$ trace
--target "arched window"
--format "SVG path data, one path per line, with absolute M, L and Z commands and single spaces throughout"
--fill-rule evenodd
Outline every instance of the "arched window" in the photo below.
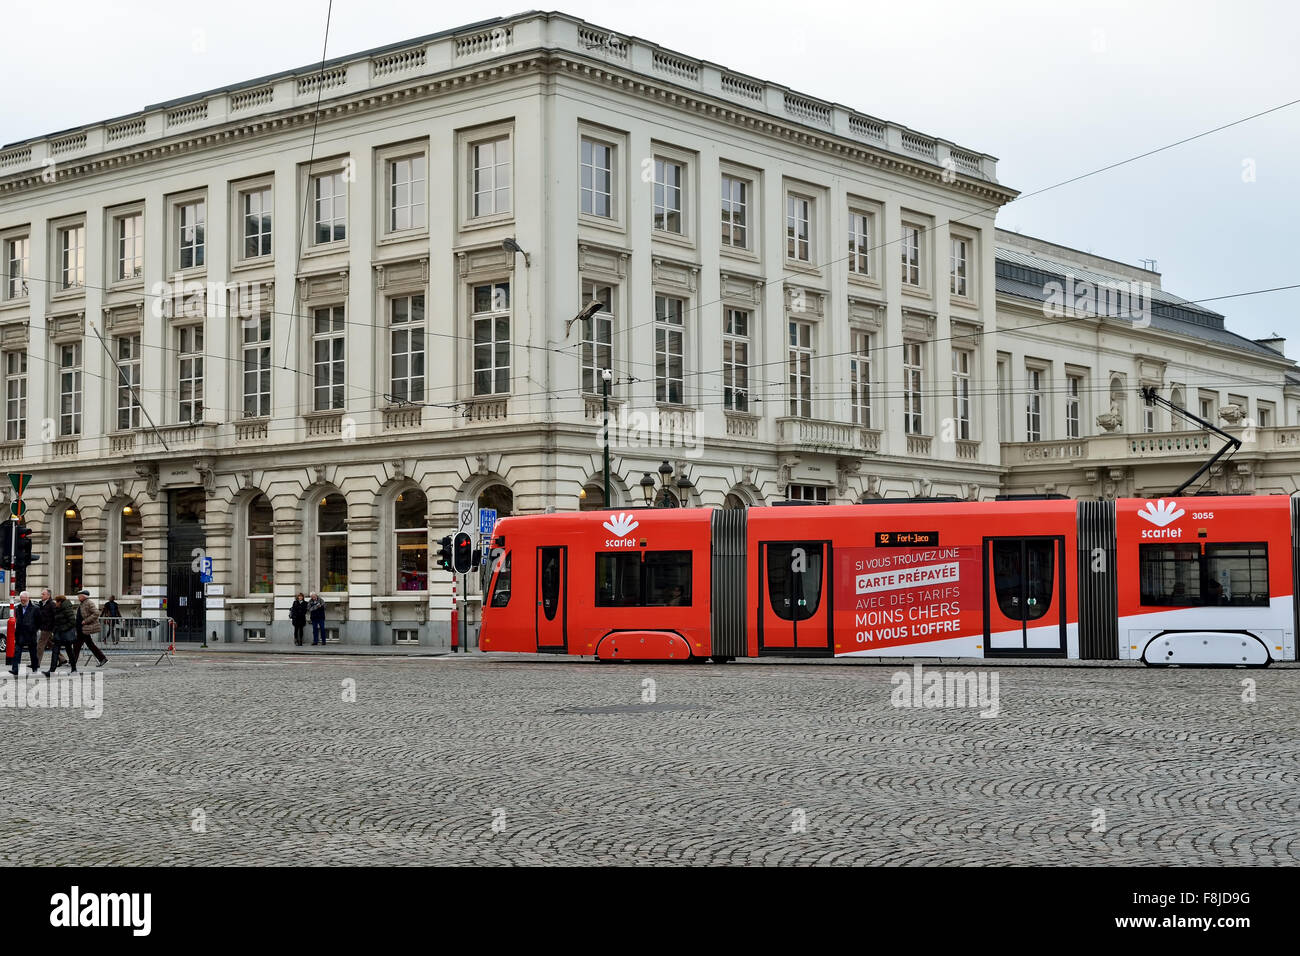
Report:
M 347 538 L 347 509 L 346 502 L 342 495 L 336 493 L 327 495 L 321 499 L 317 507 L 318 573 L 321 592 L 346 592 L 348 585 Z
M 80 513 L 73 505 L 68 505 L 64 512 L 62 525 L 63 529 L 64 593 L 68 595 L 74 595 L 83 588 L 83 564 L 82 523 Z
M 583 486 L 583 494 L 579 502 L 579 511 L 587 511 L 603 510 L 608 507 L 604 497 L 603 483 L 599 481 L 592 481 Z
M 249 594 L 270 594 L 274 589 L 274 556 L 273 511 L 271 504 L 264 494 L 259 494 L 249 502 L 247 516 L 247 558 L 248 576 L 247 589 Z
M 1171 392 L 1171 401 L 1177 408 L 1185 410 L 1186 408 L 1184 393 L 1183 389 L 1175 387 Z M 1171 414 L 1171 430 L 1183 430 L 1185 423 L 1184 419 L 1178 414 Z
M 728 494 L 724 500 L 723 509 L 744 509 L 747 505 L 746 501 L 740 496 L 734 492 Z
M 487 487 L 480 495 L 478 501 L 480 509 L 485 508 L 496 510 L 498 519 L 510 516 L 513 511 L 513 494 L 510 489 L 503 485 L 495 484 Z
M 143 556 L 143 540 L 142 523 L 139 513 L 130 503 L 122 507 L 119 540 L 122 553 L 121 576 L 118 592 L 125 595 L 137 595 L 141 593 Z
M 428 589 L 428 534 L 427 501 L 425 494 L 417 488 L 407 488 L 398 494 L 394 502 L 394 525 L 396 581 L 395 586 L 398 591 L 423 591 Z

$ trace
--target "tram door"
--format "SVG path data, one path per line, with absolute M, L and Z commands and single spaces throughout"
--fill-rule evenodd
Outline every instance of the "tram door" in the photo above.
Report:
M 536 604 L 535 613 L 538 651 L 565 651 L 567 647 L 567 548 L 553 546 L 537 548 L 536 575 Z
M 765 542 L 760 545 L 759 618 L 759 652 L 800 652 L 829 654 L 831 650 L 830 542 Z
M 1066 651 L 1065 564 L 1065 541 L 1057 535 L 1017 538 L 986 538 L 984 543 L 985 593 L 985 634 L 987 651 L 992 655 L 1064 656 Z

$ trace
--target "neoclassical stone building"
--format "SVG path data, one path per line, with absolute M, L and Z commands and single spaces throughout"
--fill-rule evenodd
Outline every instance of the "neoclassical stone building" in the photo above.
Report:
M 1080 310 L 1048 324 L 1050 276 L 1086 273 L 1158 285 L 1159 276 L 995 230 L 996 209 L 1017 194 L 997 181 L 994 157 L 559 14 L 529 13 L 401 43 L 204 94 L 0 150 L 0 356 L 5 380 L 5 470 L 34 473 L 27 504 L 41 559 L 31 581 L 116 595 L 126 614 L 173 615 L 186 639 L 288 641 L 287 606 L 297 590 L 322 592 L 333 638 L 352 643 L 447 643 L 450 597 L 446 575 L 430 570 L 429 545 L 454 529 L 457 501 L 472 501 L 503 514 L 603 506 L 602 369 L 610 368 L 610 506 L 641 504 L 643 475 L 668 481 L 682 504 L 709 507 L 923 495 L 987 498 L 1004 490 L 1116 495 L 1164 482 L 1126 442 L 1170 427 L 1162 418 L 1138 424 L 1137 384 L 1174 385 L 1260 434 L 1250 488 L 1288 490 L 1300 420 L 1300 380 L 1276 343 L 1252 343 L 1223 331 L 1223 318 L 1160 293 L 1149 327 Z M 212 559 L 212 587 L 198 581 L 203 558 Z M 1219 387 L 1203 379 L 1211 354 Z

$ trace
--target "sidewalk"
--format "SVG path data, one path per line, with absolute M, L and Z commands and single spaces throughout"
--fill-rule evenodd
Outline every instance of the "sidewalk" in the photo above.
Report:
M 176 649 L 178 658 L 193 653 L 271 654 L 320 657 L 345 656 L 447 657 L 452 653 L 445 649 L 412 645 L 335 645 L 319 646 L 270 643 L 244 643 L 240 642 L 209 644 L 205 647 L 195 643 L 177 642 Z M 106 653 L 111 653 L 111 648 L 105 648 Z

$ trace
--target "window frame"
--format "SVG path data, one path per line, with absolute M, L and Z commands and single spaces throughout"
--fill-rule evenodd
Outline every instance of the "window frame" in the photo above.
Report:
M 275 257 L 276 218 L 275 210 L 276 192 L 272 175 L 250 180 L 243 180 L 231 184 L 233 214 L 230 222 L 238 224 L 231 232 L 232 247 L 230 256 L 231 268 L 263 266 L 272 263 Z M 265 194 L 264 205 L 258 216 L 258 229 L 255 234 L 259 250 L 264 242 L 269 247 L 267 252 L 251 256 L 247 255 L 249 212 L 247 208 L 249 198 L 259 194 Z M 267 225 L 265 231 L 260 227 Z M 269 223 L 261 221 L 268 219 Z
M 176 416 L 176 421 L 181 424 L 200 423 L 205 422 L 206 406 L 205 400 L 206 350 L 206 338 L 203 323 L 172 326 L 175 332 Z M 190 387 L 189 398 L 184 397 L 184 387 L 187 382 Z
M 725 411 L 747 414 L 753 414 L 749 371 L 752 367 L 753 331 L 755 310 L 723 303 L 723 313 L 722 346 L 723 350 L 723 407 Z M 738 316 L 744 316 L 744 331 L 737 331 L 738 326 L 735 320 Z M 743 355 L 737 359 L 737 350 L 743 350 Z
M 31 234 L 28 226 L 0 234 L 0 266 L 3 270 L 0 280 L 0 302 L 7 303 L 24 302 L 30 300 Z M 21 259 L 13 254 L 21 243 L 23 254 Z M 13 273 L 13 263 L 22 263 L 21 270 Z
M 606 368 L 613 369 L 616 328 L 616 306 L 619 287 L 618 283 L 597 278 L 583 277 L 580 281 L 580 301 L 584 307 L 594 299 L 599 298 L 602 290 L 609 292 L 604 307 L 593 316 L 583 320 L 580 332 L 580 389 L 584 395 L 604 395 L 600 372 Z M 603 330 L 608 341 L 600 341 L 596 335 Z M 601 364 L 600 357 L 602 352 L 606 353 L 607 363 Z M 611 396 L 614 391 L 611 383 Z
M 685 387 L 687 375 L 685 370 L 687 351 L 686 333 L 687 329 L 686 316 L 690 309 L 688 300 L 681 296 L 654 290 L 654 375 L 656 403 L 660 405 L 685 406 L 688 398 Z M 661 310 L 660 303 L 675 303 L 677 307 L 675 314 L 671 308 Z M 672 375 L 672 361 L 675 356 L 677 360 L 678 375 Z M 673 398 L 672 387 L 675 381 L 678 388 L 677 398 Z M 670 346 L 675 339 L 677 346 L 676 353 Z
M 429 231 L 430 181 L 430 156 L 427 139 L 381 147 L 375 151 L 376 168 L 375 181 L 382 193 L 375 204 L 377 218 L 376 227 L 377 245 L 426 236 Z M 397 180 L 398 167 L 405 163 L 410 163 L 409 179 Z M 410 218 L 409 225 L 398 226 L 398 212 L 404 210 Z M 402 187 L 406 187 L 408 199 L 404 204 L 397 201 L 397 193 Z
M 1065 410 L 1066 437 L 1070 439 L 1078 439 L 1082 437 L 1083 429 L 1083 396 L 1085 375 L 1074 372 L 1066 372 Z
M 794 318 L 788 318 L 786 340 L 787 364 L 787 408 L 790 418 L 813 419 L 816 407 L 815 378 L 816 341 L 813 322 Z M 807 343 L 801 342 L 802 332 L 807 332 Z
M 578 133 L 578 198 L 577 211 L 580 221 L 605 228 L 621 228 L 622 222 L 620 198 L 621 184 L 618 174 L 621 151 L 621 143 L 619 138 L 606 132 L 580 127 Z M 586 162 L 584 152 L 585 142 L 608 150 L 608 168 L 595 166 L 594 148 L 591 163 Z M 608 176 L 608 192 L 597 192 L 596 187 L 596 170 L 606 168 Z M 608 201 L 608 214 L 602 214 L 595 211 L 597 207 L 596 196 L 606 196 Z M 583 186 L 583 172 L 586 167 L 591 169 L 591 186 Z M 584 208 L 584 192 L 591 195 L 590 211 Z
M 487 278 L 467 284 L 470 347 L 469 376 L 470 394 L 475 398 L 488 399 L 512 395 L 515 366 L 513 359 L 513 336 L 515 329 L 513 318 L 513 290 L 511 277 Z M 491 307 L 482 311 L 478 309 L 477 290 L 489 288 Z M 489 348 L 491 364 L 479 367 L 479 354 L 482 347 Z M 479 375 L 485 372 L 491 375 L 491 387 L 486 390 L 479 389 Z M 479 341 L 479 322 L 486 323 L 490 334 L 483 342 Z M 506 323 L 506 335 L 503 341 L 498 335 L 500 321 L 503 317 Z M 503 307 L 499 300 L 499 290 L 504 287 L 506 291 L 506 301 Z M 499 365 L 500 351 L 505 346 L 506 365 Z M 500 373 L 505 370 L 505 388 L 500 387 Z
M 1045 396 L 1048 375 L 1048 371 L 1044 366 L 1032 363 L 1025 363 L 1026 443 L 1043 442 L 1045 433 L 1044 424 L 1049 413 Z
M 923 342 L 913 339 L 903 339 L 903 399 L 904 431 L 906 435 L 925 436 L 925 404 L 924 399 L 925 351 Z
M 816 224 L 816 197 L 797 188 L 787 187 L 784 196 L 784 237 L 785 261 L 805 268 L 816 268 L 816 248 L 815 244 Z M 797 229 L 801 222 L 807 230 L 801 240 Z M 799 204 L 803 204 L 804 219 L 798 216 L 801 210 Z M 801 241 L 804 247 L 804 255 L 799 255 Z
M 850 419 L 855 426 L 869 429 L 873 428 L 872 378 L 873 372 L 872 366 L 875 334 L 872 330 L 851 328 L 850 333 L 849 378 L 850 392 Z
M 84 390 L 84 343 L 80 340 L 57 344 L 58 435 L 62 438 L 75 438 L 81 436 L 83 428 Z M 70 352 L 74 360 L 69 364 L 65 364 L 65 356 Z M 70 405 L 71 409 L 65 410 L 65 405 Z
M 311 327 L 309 359 L 312 367 L 311 399 L 310 407 L 313 412 L 322 413 L 340 412 L 347 409 L 347 307 L 345 302 L 313 305 L 310 314 Z M 323 362 L 319 357 L 319 344 L 329 342 L 329 354 Z M 320 320 L 324 312 L 328 312 L 329 326 L 324 332 L 320 331 Z M 328 369 L 328 380 L 322 384 L 322 369 Z M 329 398 L 322 408 L 321 399 L 322 392 Z M 334 389 L 338 390 L 339 402 L 335 404 Z
M 323 255 L 348 250 L 352 238 L 351 217 L 351 198 L 354 175 L 351 181 L 348 174 L 355 171 L 355 160 L 350 154 L 328 158 L 299 166 L 300 188 L 299 195 L 304 196 L 308 207 L 304 214 L 309 227 L 302 251 L 302 255 Z M 327 197 L 320 196 L 320 182 L 326 178 L 331 179 L 331 194 Z M 321 204 L 326 198 L 329 203 L 329 220 L 320 219 Z M 319 240 L 319 229 L 326 223 L 331 232 L 331 239 Z M 376 216 L 382 215 L 381 205 L 376 202 Z M 341 222 L 343 236 L 334 236 Z
M 390 501 L 391 509 L 392 532 L 391 545 L 394 562 L 392 570 L 393 576 L 390 580 L 393 594 L 427 593 L 429 589 L 429 566 L 430 536 L 427 518 L 428 498 L 422 488 L 414 485 L 409 485 L 402 488 Z M 417 567 L 414 574 L 423 574 L 423 587 L 403 588 L 401 578 L 403 571 L 401 557 L 404 539 L 414 539 L 418 537 L 422 539 L 423 556 L 423 571 Z M 398 512 L 401 498 L 407 493 L 417 493 L 424 501 L 422 512 L 423 521 L 419 526 L 398 527 Z
M 275 581 L 275 556 L 274 507 L 269 497 L 262 491 L 249 498 L 244 507 L 244 555 L 246 571 L 244 582 L 244 592 L 246 596 L 258 594 L 273 594 Z M 260 542 L 269 541 L 271 554 L 270 571 L 270 578 L 265 589 L 254 587 L 253 577 L 256 566 L 253 555 L 255 541 Z M 254 533 L 252 519 L 253 507 L 263 498 L 271 511 L 271 524 L 269 533 Z
M 754 236 L 757 225 L 756 215 L 757 179 L 753 174 L 745 174 L 724 165 L 719 172 L 719 206 L 720 246 L 723 254 L 743 254 L 745 258 L 754 258 L 755 250 Z M 728 183 L 740 187 L 743 195 L 739 203 L 732 198 Z M 735 222 L 735 208 L 738 204 L 741 208 L 741 217 L 743 221 L 738 227 Z M 737 245 L 734 241 L 737 228 L 741 231 L 743 242 Z
M 143 285 L 147 250 L 144 209 L 143 204 L 107 209 L 108 267 L 105 274 L 109 276 L 109 287 L 127 287 Z M 131 275 L 124 274 L 124 265 L 128 261 L 124 253 L 128 241 L 137 253 L 132 259 L 138 259 L 139 273 Z M 129 220 L 138 220 L 136 233 L 130 237 L 125 236 L 123 227 Z
M 661 549 L 625 550 L 596 551 L 594 563 L 593 607 L 617 609 L 621 608 L 672 607 L 690 608 L 694 606 L 694 552 L 689 549 Z M 653 602 L 649 600 L 651 569 L 657 562 L 648 560 L 652 555 L 656 557 L 676 556 L 678 563 L 671 565 L 664 563 L 664 567 L 672 567 L 679 577 L 684 570 L 684 578 L 678 577 L 685 582 L 683 600 L 676 604 L 671 604 L 661 600 Z M 602 570 L 608 567 L 612 558 L 616 579 L 621 577 L 622 566 L 635 558 L 638 567 L 636 601 L 615 601 L 604 598 L 605 592 L 602 588 Z M 685 563 L 681 563 L 681 556 L 685 556 Z M 670 585 L 669 589 L 683 585 Z M 617 593 L 617 586 L 610 594 Z
M 5 414 L 4 442 L 9 443 L 25 442 L 27 437 L 28 397 L 29 382 L 28 373 L 28 349 L 5 350 L 3 357 Z M 15 364 L 14 359 L 19 367 L 15 370 L 10 367 Z
M 428 348 L 427 299 L 423 291 L 412 291 L 386 296 L 386 311 L 388 322 L 388 393 L 393 405 L 406 402 L 421 403 L 425 401 L 428 376 Z M 397 375 L 397 362 L 399 354 L 406 358 L 406 371 L 404 375 Z M 397 318 L 398 303 L 406 303 L 405 318 L 399 322 Z M 397 346 L 399 336 L 404 338 L 404 349 L 399 353 Z M 419 319 L 414 318 L 417 299 L 419 307 Z M 414 369 L 417 356 L 420 369 L 417 375 Z M 415 339 L 418 334 L 420 347 L 415 348 Z M 399 382 L 403 383 L 402 395 L 398 389 Z M 418 391 L 414 386 L 418 380 Z
M 54 255 L 51 261 L 57 264 L 56 269 L 57 282 L 54 286 L 53 297 L 72 297 L 84 295 L 87 278 L 86 247 L 87 233 L 85 218 L 78 219 L 52 224 L 52 231 L 54 239 Z M 70 266 L 68 240 L 69 235 L 74 232 L 79 234 L 80 242 L 76 249 L 75 263 Z M 70 271 L 76 274 L 76 280 L 69 284 L 68 276 Z
M 167 200 L 168 216 L 168 255 L 174 274 L 201 275 L 207 271 L 209 237 L 207 231 L 209 205 L 206 190 L 198 190 L 169 196 Z M 184 212 L 187 208 L 195 210 L 194 239 L 189 245 L 192 260 L 189 266 L 182 265 L 187 245 L 185 238 L 186 227 Z
M 272 400 L 274 387 L 273 364 L 273 347 L 274 323 L 270 312 L 260 311 L 255 318 L 256 324 L 250 319 L 240 323 L 240 353 L 242 361 L 239 372 L 242 415 L 243 419 L 270 418 L 273 409 Z M 249 374 L 256 375 L 256 391 L 249 392 Z M 249 406 L 250 397 L 255 401 L 256 410 L 250 413 Z M 255 353 L 255 364 L 249 365 L 249 353 Z M 257 337 L 251 341 L 248 334 L 256 328 Z
M 976 245 L 974 238 L 963 233 L 952 233 L 949 237 L 949 296 L 971 303 L 975 297 L 975 274 L 971 267 Z M 962 247 L 960 257 L 958 253 L 958 245 Z
M 973 349 L 963 348 L 952 348 L 951 354 L 953 389 L 953 419 L 956 427 L 954 437 L 958 441 L 973 441 L 971 383 L 972 369 L 975 365 L 975 353 Z
M 136 331 L 114 337 L 115 361 L 118 374 L 113 379 L 116 396 L 116 403 L 114 423 L 116 432 L 128 432 L 141 427 L 142 407 L 140 392 L 142 377 L 142 332 Z M 124 412 L 127 417 L 128 425 L 121 425 Z M 123 354 L 122 346 L 125 342 L 128 350 Z M 128 399 L 127 405 L 123 405 L 124 396 Z M 128 379 L 126 372 L 133 373 Z
M 904 290 L 923 291 L 927 290 L 925 254 L 922 237 L 927 228 L 919 223 L 904 219 L 901 223 L 900 232 L 900 249 L 901 285 Z M 915 279 L 911 278 L 915 272 Z
M 458 154 L 465 167 L 461 179 L 461 212 L 460 219 L 462 228 L 475 228 L 513 220 L 516 201 L 514 131 L 513 122 L 461 131 L 457 134 L 461 144 Z M 479 192 L 476 188 L 476 174 L 479 168 L 475 161 L 476 148 L 490 143 L 494 146 L 493 179 L 493 211 L 489 213 L 478 213 L 476 203 Z M 496 208 L 497 195 L 503 187 L 496 181 L 498 173 L 503 167 L 508 167 L 506 189 L 509 208 L 504 210 Z M 495 155 L 500 143 L 505 143 L 509 158 L 503 164 Z
M 339 490 L 330 490 L 313 501 L 314 532 L 315 544 L 315 563 L 314 574 L 317 584 L 315 591 L 319 594 L 347 594 L 351 583 L 349 547 L 350 534 L 349 527 L 349 511 L 346 497 Z M 340 588 L 326 588 L 325 583 L 325 555 L 323 550 L 326 538 L 342 538 L 344 565 L 344 586 Z M 336 496 L 343 500 L 343 531 L 322 531 L 321 512 L 327 499 Z
M 876 217 L 873 212 L 851 204 L 848 210 L 848 232 L 849 252 L 846 264 L 850 279 L 875 283 L 875 270 L 872 263 L 873 253 L 871 238 L 875 231 Z

